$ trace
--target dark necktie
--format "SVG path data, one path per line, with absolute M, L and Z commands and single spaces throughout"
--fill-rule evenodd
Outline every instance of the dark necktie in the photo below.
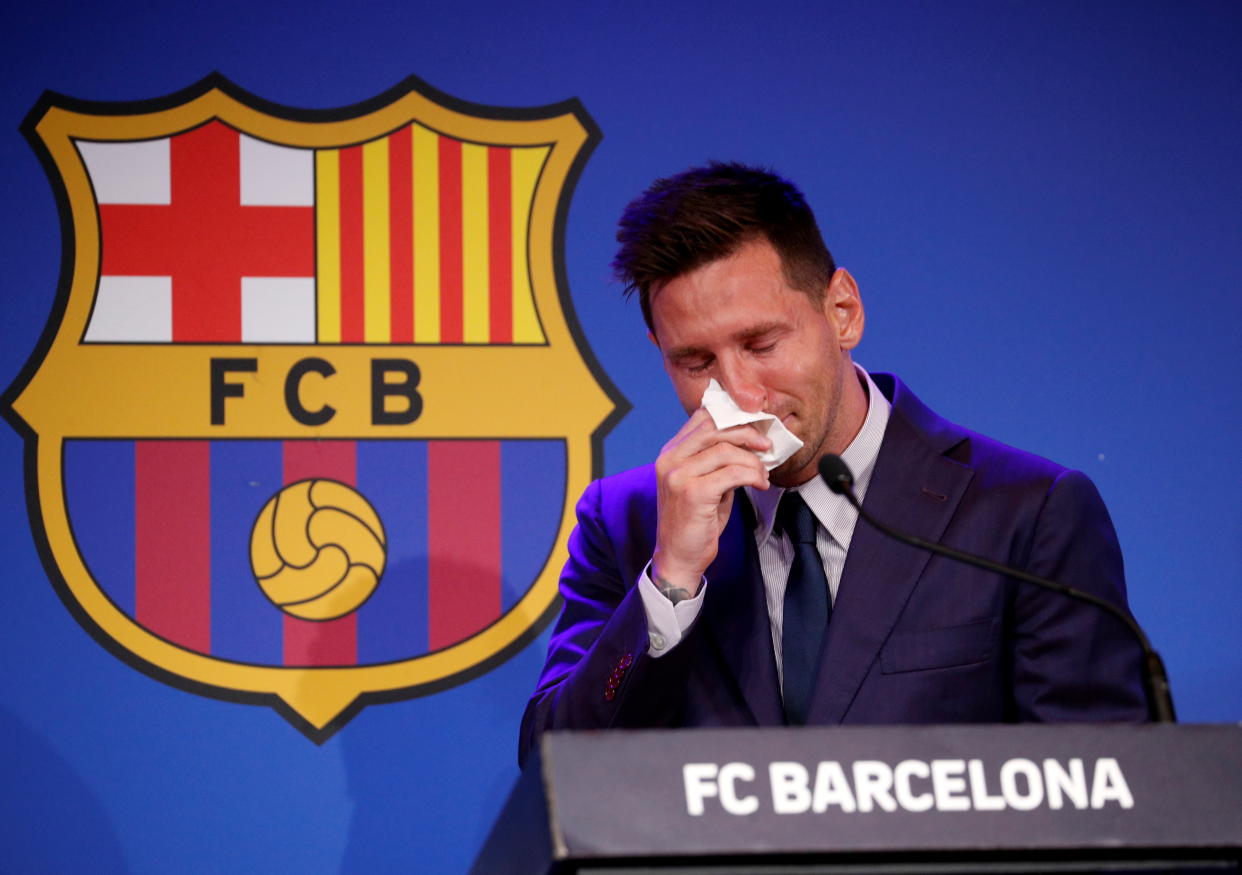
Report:
M 798 493 L 786 491 L 782 496 L 777 515 L 777 524 L 793 543 L 793 559 L 785 589 L 782 639 L 783 661 L 783 700 L 787 723 L 795 725 L 804 725 L 818 668 L 821 645 L 831 613 L 828 583 L 816 544 L 817 519 Z

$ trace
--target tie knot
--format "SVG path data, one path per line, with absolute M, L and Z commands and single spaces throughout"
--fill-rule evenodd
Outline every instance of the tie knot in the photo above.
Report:
M 816 540 L 817 521 L 812 511 L 798 493 L 787 490 L 781 498 L 777 514 L 777 525 L 795 544 L 801 543 L 814 545 Z

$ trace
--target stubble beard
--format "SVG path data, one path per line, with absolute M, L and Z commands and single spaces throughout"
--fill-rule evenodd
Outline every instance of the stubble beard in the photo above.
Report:
M 840 407 L 844 394 L 843 387 L 839 378 L 831 381 L 829 393 L 823 412 L 823 423 L 814 443 L 806 437 L 795 432 L 795 436 L 804 441 L 804 446 L 786 461 L 769 472 L 769 479 L 772 484 L 782 488 L 791 488 L 802 485 L 817 476 L 817 463 L 822 456 L 833 451 L 831 446 L 834 427 L 839 418 Z M 849 371 L 852 379 L 853 371 L 852 366 Z

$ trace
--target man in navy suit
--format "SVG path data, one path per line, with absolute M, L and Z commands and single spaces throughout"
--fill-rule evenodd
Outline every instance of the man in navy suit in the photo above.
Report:
M 649 331 L 689 418 L 652 465 L 592 483 L 582 498 L 561 585 L 565 606 L 553 632 L 545 668 L 523 719 L 520 760 L 544 729 L 870 723 L 1144 720 L 1147 714 L 1137 645 L 1119 621 L 1096 608 L 897 543 L 868 526 L 815 475 L 820 457 L 837 453 L 849 464 L 866 509 L 901 530 L 1086 589 L 1125 607 L 1121 551 L 1104 505 L 1087 477 L 940 419 L 893 376 L 865 373 L 850 358 L 864 331 L 863 307 L 855 280 L 835 265 L 801 192 L 775 174 L 737 164 L 713 164 L 658 181 L 625 210 L 614 268 L 640 300 Z M 745 411 L 771 413 L 804 445 L 770 472 L 759 459 L 772 443 L 758 424 L 719 429 L 699 401 L 714 378 Z M 817 593 L 819 608 L 799 599 Z

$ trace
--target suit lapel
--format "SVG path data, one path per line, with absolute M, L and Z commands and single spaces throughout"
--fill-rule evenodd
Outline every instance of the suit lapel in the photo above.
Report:
M 851 540 L 808 717 L 810 724 L 834 724 L 842 722 L 861 684 L 902 611 L 929 559 L 929 554 L 890 539 L 859 518 Z M 902 414 L 895 403 L 863 507 L 895 528 L 934 542 L 941 537 L 972 477 L 974 471 L 941 455 L 949 447 L 926 441 Z
M 754 541 L 754 518 L 747 498 L 741 489 L 735 493 L 733 511 L 719 542 L 717 556 L 706 572 L 709 587 L 700 621 L 706 623 L 706 631 L 728 675 L 736 684 L 736 690 L 757 725 L 779 725 L 784 721 L 764 589 Z

